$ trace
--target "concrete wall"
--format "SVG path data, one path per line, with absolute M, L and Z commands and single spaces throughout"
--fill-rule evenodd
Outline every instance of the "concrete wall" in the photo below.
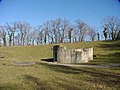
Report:
M 65 47 L 59 47 L 57 51 L 57 62 L 62 63 L 84 63 L 90 61 L 88 60 L 93 60 L 93 48 L 88 48 L 74 49 L 68 49 Z

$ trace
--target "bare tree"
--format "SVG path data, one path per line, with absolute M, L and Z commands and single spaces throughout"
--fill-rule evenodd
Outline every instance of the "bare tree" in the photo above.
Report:
M 0 26 L 0 37 L 2 37 L 3 42 L 3 46 L 6 46 L 6 30 L 4 26 Z
M 76 26 L 78 30 L 79 41 L 81 42 L 84 41 L 85 37 L 87 33 L 88 28 L 87 24 L 79 19 L 77 20 L 76 21 Z
M 116 40 L 120 40 L 120 30 L 119 30 Z
M 2 31 L 0 26 L 0 46 L 2 46 Z
M 15 44 L 15 34 L 17 30 L 17 22 L 13 22 L 12 30 L 13 38 L 13 47 Z
M 51 20 L 51 25 L 52 33 L 53 37 L 52 35 L 53 39 L 52 42 L 55 43 L 57 43 L 57 33 L 56 24 L 55 20 Z
M 68 33 L 68 37 L 70 44 L 72 41 L 72 34 L 73 28 L 69 28 Z
M 56 24 L 57 36 L 57 43 L 60 43 L 61 42 L 60 38 L 61 40 L 61 31 L 62 23 L 62 19 L 60 18 L 58 18 L 55 20 Z
M 94 41 L 96 36 L 95 28 L 93 27 L 89 27 L 88 35 L 89 35 L 91 40 Z
M 51 20 L 51 28 L 53 35 L 52 37 L 54 38 L 54 43 L 59 43 L 60 41 L 61 34 L 61 30 L 62 24 L 61 26 L 62 19 L 60 18 L 58 18 L 54 20 Z
M 108 36 L 108 29 L 106 28 L 104 28 L 103 32 L 105 40 L 107 40 Z
M 109 36 L 109 39 L 116 40 L 117 37 L 120 30 L 120 18 L 114 16 L 110 16 L 110 17 L 105 18 L 103 22 L 103 26 L 104 30 L 106 30 Z
M 27 45 L 35 45 L 35 41 L 37 37 L 37 33 L 34 29 L 33 31 L 31 31 L 26 35 L 27 39 L 26 37 L 27 41 L 26 39 L 27 42 Z
M 36 38 L 37 45 L 40 44 L 42 44 L 43 40 L 43 30 L 41 25 L 37 25 L 34 29 L 37 33 Z
M 9 46 L 12 46 L 12 39 L 13 33 L 12 32 L 12 28 L 7 22 L 5 26 L 5 27 L 7 31 L 8 37 L 9 35 Z
M 23 47 L 25 43 L 25 39 L 27 34 L 31 28 L 30 24 L 26 22 L 19 22 L 17 23 L 20 34 L 21 45 L 23 45 Z
M 18 27 L 19 24 L 17 22 L 17 28 L 16 33 L 17 31 L 15 38 L 16 41 L 16 45 L 20 46 L 21 44 L 20 45 L 21 41 L 20 43 L 21 39 L 20 41 L 21 38 L 20 31 Z
M 63 19 L 61 23 L 62 25 L 60 38 L 60 42 L 62 43 L 66 41 L 68 37 L 68 33 L 70 29 L 69 26 L 70 28 L 70 24 L 68 20 L 64 19 L 64 21 Z
M 5 26 L 6 29 L 9 37 L 9 46 L 13 46 L 12 45 L 14 46 L 14 38 L 17 27 L 17 26 L 16 22 L 8 24 L 10 23 L 7 22 Z M 12 42 L 13 40 L 13 44 Z
M 100 34 L 101 33 L 97 32 L 97 39 L 99 42 L 100 38 Z
M 43 24 L 42 28 L 44 36 L 44 44 L 51 42 L 48 40 L 50 40 L 49 31 L 50 27 L 50 23 L 51 22 L 47 21 Z
M 49 43 L 52 44 L 54 43 L 54 33 L 52 27 L 53 26 L 50 26 L 49 33 Z
M 80 41 L 78 40 L 79 36 L 78 29 L 76 28 L 76 24 L 75 26 L 74 24 L 73 29 L 72 35 L 73 33 L 72 38 L 74 43 L 75 42 Z

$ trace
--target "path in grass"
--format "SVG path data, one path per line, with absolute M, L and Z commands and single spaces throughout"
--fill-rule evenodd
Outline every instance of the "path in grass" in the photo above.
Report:
M 72 64 L 62 64 L 55 62 L 44 62 L 44 63 L 56 65 L 67 66 L 73 66 L 78 67 L 82 67 L 95 68 L 109 68 L 116 67 L 120 67 L 120 63 L 110 63 L 98 65 L 82 65 L 78 64 L 80 65 Z

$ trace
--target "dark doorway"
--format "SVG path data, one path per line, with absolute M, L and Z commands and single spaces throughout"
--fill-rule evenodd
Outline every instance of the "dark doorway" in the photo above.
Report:
M 57 45 L 53 47 L 53 61 L 56 62 L 57 62 L 58 57 L 58 53 L 59 45 Z

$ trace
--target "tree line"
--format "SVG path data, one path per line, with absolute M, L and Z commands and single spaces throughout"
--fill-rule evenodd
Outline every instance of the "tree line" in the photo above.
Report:
M 9 23 L 8 22 L 4 25 L 0 26 L 0 39 L 1 45 L 5 46 L 9 45 L 10 46 L 20 46 L 29 45 L 33 45 L 38 44 L 36 45 L 43 44 L 51 44 L 64 43 L 81 42 L 88 40 L 94 41 L 95 40 L 100 40 L 100 35 L 95 28 L 95 27 L 90 26 L 86 23 L 83 21 L 79 19 L 75 20 L 75 24 L 74 25 L 70 23 L 70 21 L 66 19 L 56 18 L 58 19 L 53 20 L 49 20 L 45 22 L 41 25 L 36 25 L 38 26 L 33 27 L 27 22 L 20 22 L 20 21 Z M 113 40 L 120 39 L 120 20 L 118 17 L 110 16 L 112 17 L 108 17 L 104 20 L 102 25 L 103 29 L 103 34 L 105 38 L 105 40 Z

